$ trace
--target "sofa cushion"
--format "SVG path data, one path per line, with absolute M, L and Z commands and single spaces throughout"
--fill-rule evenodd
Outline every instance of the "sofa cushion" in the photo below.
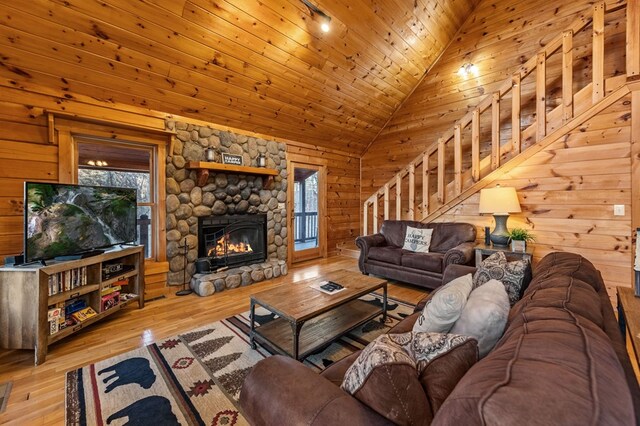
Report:
M 592 263 L 583 257 L 572 253 L 560 252 L 555 252 L 546 256 L 539 262 L 536 265 L 534 277 L 532 283 L 546 280 L 546 278 L 552 275 L 557 276 L 561 275 L 568 276 L 581 280 L 593 286 L 596 291 L 600 291 L 604 286 L 599 272 Z
M 500 346 L 469 370 L 445 402 L 434 418 L 433 425 L 470 424 L 522 424 L 524 418 L 528 424 L 551 425 L 582 425 L 586 424 L 619 425 L 635 425 L 634 410 L 629 392 L 621 392 L 627 387 L 624 374 L 608 336 L 601 330 L 588 322 L 584 324 L 569 314 L 565 320 L 540 320 L 528 321 L 521 327 L 510 326 Z
M 508 262 L 503 252 L 495 252 L 477 266 L 477 269 L 473 277 L 473 281 L 474 289 L 493 279 L 497 280 L 503 283 L 508 294 L 510 305 L 513 306 L 520 298 L 522 294 L 525 278 L 530 265 L 527 260 L 520 260 Z
M 461 223 L 445 222 L 443 223 L 431 223 L 433 230 L 433 234 L 430 249 L 430 251 L 443 253 L 465 242 L 474 242 L 476 239 L 476 227 L 467 223 Z
M 358 358 L 346 372 L 342 389 L 350 393 L 371 408 L 396 424 L 429 424 L 432 417 L 431 405 L 418 377 L 422 375 L 430 362 L 471 341 L 469 337 L 435 333 L 404 333 L 402 334 L 386 334 L 378 337 L 363 350 Z M 471 362 L 461 355 L 470 353 L 476 355 L 466 347 L 463 351 L 449 360 L 449 367 L 462 370 L 462 366 L 454 365 L 455 360 L 464 359 L 463 365 L 467 365 Z M 449 393 L 439 385 L 435 391 L 440 402 L 443 393 Z M 445 387 L 451 386 L 445 382 Z M 425 379 L 431 376 L 430 372 Z
M 457 278 L 439 289 L 428 299 L 422 312 L 413 326 L 413 332 L 430 332 L 447 333 L 459 317 L 466 303 L 472 288 L 472 278 L 470 274 Z
M 433 231 L 432 229 L 418 228 L 407 226 L 406 231 L 403 249 L 406 250 L 418 253 L 428 253 Z
M 401 264 L 406 267 L 428 271 L 442 273 L 442 267 L 444 254 L 438 253 L 418 253 L 404 252 L 401 259 Z
M 369 250 L 369 258 L 375 260 L 398 265 L 401 265 L 401 260 L 403 252 L 400 247 L 382 246 L 384 247 L 371 247 Z
M 384 236 L 387 243 L 389 245 L 400 247 L 404 246 L 404 241 L 405 237 L 407 224 L 410 223 L 413 227 L 413 222 L 401 221 L 389 220 L 385 220 L 382 224 L 380 231 L 380 233 Z
M 508 296 L 503 284 L 495 279 L 490 281 L 472 291 L 460 316 L 451 329 L 451 333 L 472 336 L 478 341 L 479 357 L 483 357 L 488 354 L 502 336 L 506 325 L 510 309 Z

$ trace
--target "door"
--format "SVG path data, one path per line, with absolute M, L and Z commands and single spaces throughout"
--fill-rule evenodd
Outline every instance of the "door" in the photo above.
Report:
M 325 182 L 325 166 L 302 163 L 291 161 L 289 170 L 293 180 L 289 187 L 289 215 L 290 219 L 289 250 L 291 263 L 326 256 L 326 232 L 324 224 Z

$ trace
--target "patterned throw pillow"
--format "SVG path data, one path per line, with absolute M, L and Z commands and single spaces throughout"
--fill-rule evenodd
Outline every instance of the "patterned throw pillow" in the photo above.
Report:
M 418 333 L 408 332 L 399 334 L 385 334 L 378 337 L 366 347 L 346 372 L 341 388 L 351 394 L 369 407 L 396 424 L 421 424 L 429 422 L 433 414 L 428 396 L 418 378 L 431 362 L 446 356 L 450 359 L 451 369 L 469 368 L 477 359 L 476 341 L 472 337 L 449 334 L 433 333 Z M 451 392 L 456 383 L 452 383 L 446 394 Z M 440 398 L 443 390 L 438 389 Z
M 484 284 L 493 279 L 500 281 L 505 286 L 509 299 L 510 305 L 513 306 L 520 298 L 525 278 L 529 265 L 528 260 L 520 260 L 508 262 L 503 252 L 496 252 L 483 261 L 478 267 L 473 277 L 473 287 L 474 289 Z
M 472 289 L 472 274 L 467 275 L 456 278 L 437 290 L 427 301 L 420 315 L 414 324 L 413 329 L 414 332 L 431 332 L 444 333 L 448 332 L 459 317 L 466 303 L 468 297 Z
M 478 342 L 478 347 L 480 358 L 488 354 L 503 335 L 510 309 L 509 299 L 504 286 L 500 281 L 492 280 L 472 291 L 466 305 L 459 318 L 451 329 L 451 333 L 459 334 L 474 337 Z
M 405 237 L 405 241 L 402 249 L 413 251 L 413 252 L 428 253 L 431 242 L 432 235 L 433 229 L 420 228 L 416 228 L 407 226 Z

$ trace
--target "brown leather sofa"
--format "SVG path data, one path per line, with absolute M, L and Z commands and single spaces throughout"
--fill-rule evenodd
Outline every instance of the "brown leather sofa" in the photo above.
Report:
M 449 264 L 469 264 L 473 263 L 473 258 L 476 235 L 476 229 L 473 225 L 466 223 L 424 223 L 413 221 L 384 220 L 380 233 L 366 236 L 361 236 L 356 239 L 356 245 L 360 248 L 359 267 L 361 272 L 365 274 L 372 274 L 433 289 L 442 285 L 443 272 Z M 407 226 L 418 228 L 432 228 L 433 231 L 429 253 L 416 253 L 402 249 L 404 243 Z
M 601 276 L 592 264 L 581 256 L 569 253 L 552 253 L 543 258 L 535 269 L 533 279 L 520 301 L 511 309 L 506 331 L 494 349 L 466 372 L 435 413 L 431 424 L 436 425 L 587 425 L 625 425 L 640 424 L 640 391 Z M 358 355 L 357 351 L 318 374 L 296 361 L 282 356 L 273 356 L 259 362 L 246 378 L 240 397 L 240 403 L 244 414 L 253 425 L 387 425 L 389 421 L 339 388 L 347 369 Z M 469 267 L 454 265 L 446 269 L 445 281 L 475 270 Z M 419 313 L 415 313 L 399 323 L 391 332 L 410 331 Z M 394 397 L 389 388 L 380 389 L 380 398 Z M 424 419 L 420 424 L 429 424 L 432 419 Z

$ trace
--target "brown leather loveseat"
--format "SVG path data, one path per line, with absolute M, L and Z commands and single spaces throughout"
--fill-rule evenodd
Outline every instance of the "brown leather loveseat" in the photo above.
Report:
M 373 274 L 432 289 L 439 287 L 442 283 L 443 272 L 449 264 L 469 264 L 473 262 L 473 258 L 476 235 L 476 230 L 473 225 L 466 223 L 425 223 L 413 221 L 384 220 L 380 233 L 366 236 L 361 236 L 356 239 L 356 245 L 360 248 L 359 267 L 361 272 L 365 274 Z M 422 229 L 433 229 L 429 253 L 415 253 L 403 249 L 407 226 Z
M 605 287 L 600 274 L 588 260 L 572 253 L 550 253 L 534 269 L 533 279 L 521 299 L 511 309 L 505 333 L 492 351 L 468 370 L 439 407 L 430 407 L 431 417 L 416 419 L 414 424 L 453 425 L 635 425 L 640 417 L 640 391 Z M 345 372 L 358 356 L 356 352 L 317 374 L 299 362 L 283 356 L 273 356 L 259 362 L 247 376 L 240 397 L 240 403 L 245 416 L 253 425 L 388 425 L 390 421 L 339 388 Z M 415 313 L 397 324 L 390 332 L 409 332 L 420 313 Z M 472 271 L 470 267 L 454 265 L 446 270 L 445 281 Z M 394 398 L 392 388 L 403 384 L 393 383 L 380 389 L 380 398 Z M 454 378 L 456 371 L 442 371 L 443 376 Z

